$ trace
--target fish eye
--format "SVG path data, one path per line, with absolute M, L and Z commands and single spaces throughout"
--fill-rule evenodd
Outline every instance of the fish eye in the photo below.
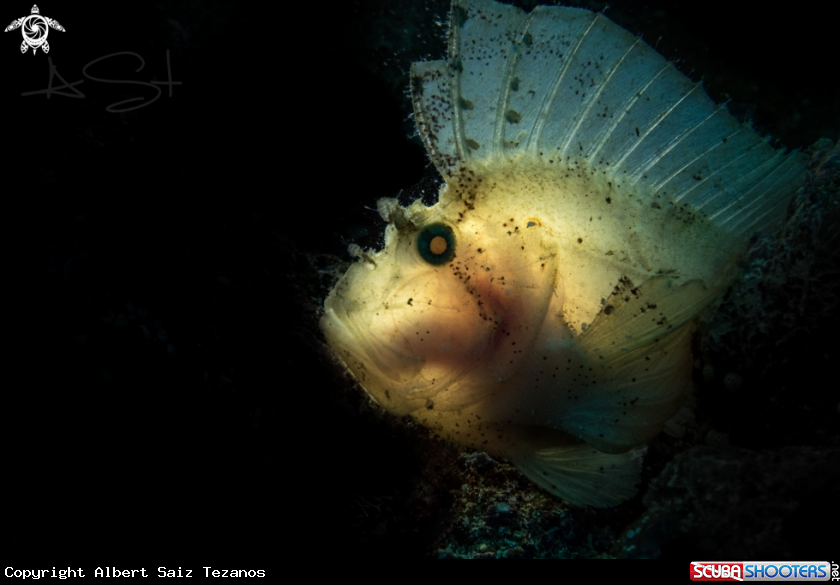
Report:
M 422 228 L 417 237 L 417 248 L 419 253 L 424 260 L 430 264 L 437 266 L 445 264 L 451 261 L 455 255 L 455 236 L 453 230 L 447 225 L 440 223 L 433 223 Z

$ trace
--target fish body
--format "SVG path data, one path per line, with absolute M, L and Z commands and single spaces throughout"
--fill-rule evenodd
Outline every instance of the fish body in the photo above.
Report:
M 388 222 L 383 250 L 363 252 L 327 297 L 321 327 L 333 351 L 373 399 L 392 414 L 410 415 L 442 436 L 511 460 L 541 487 L 577 505 L 612 506 L 635 494 L 641 450 L 680 408 L 690 387 L 690 338 L 697 317 L 730 285 L 750 234 L 777 221 L 806 169 L 800 154 L 779 152 L 735 119 L 650 47 L 600 14 L 576 8 L 538 7 L 530 13 L 488 0 L 457 0 L 451 9 L 448 59 L 413 64 L 411 88 L 417 126 L 431 159 L 446 181 L 436 204 L 428 208 L 419 200 L 405 208 L 389 199 L 379 201 L 379 211 Z

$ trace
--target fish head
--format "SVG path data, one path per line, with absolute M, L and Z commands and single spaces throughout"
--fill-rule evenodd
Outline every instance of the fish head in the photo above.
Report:
M 553 238 L 539 217 L 524 218 L 487 205 L 480 208 L 471 201 L 443 193 L 439 203 L 429 208 L 419 200 L 404 209 L 393 200 L 380 200 L 379 209 L 391 222 L 385 230 L 385 247 L 379 252 L 364 254 L 363 260 L 351 266 L 328 296 L 320 326 L 334 352 L 375 401 L 393 414 L 403 415 L 434 406 L 436 412 L 465 408 L 487 399 L 503 382 L 515 376 L 529 358 L 529 348 L 543 328 L 546 317 L 559 324 L 564 293 L 558 269 L 559 255 Z

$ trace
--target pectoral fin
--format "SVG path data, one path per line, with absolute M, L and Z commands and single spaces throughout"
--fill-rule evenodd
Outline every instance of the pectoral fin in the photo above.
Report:
M 532 427 L 505 427 L 505 443 L 501 450 L 530 479 L 542 488 L 574 505 L 581 506 L 587 505 L 599 508 L 612 507 L 634 496 L 637 491 L 636 486 L 639 482 L 642 457 L 646 451 L 645 447 L 618 454 L 605 453 L 562 432 Z
M 563 429 L 602 451 L 618 453 L 651 440 L 680 408 L 691 386 L 691 337 L 694 325 L 693 321 L 712 300 L 723 292 L 728 281 L 723 280 L 714 287 L 697 280 L 681 284 L 667 276 L 657 276 L 638 286 L 611 297 L 609 311 L 604 310 L 579 340 L 590 362 L 597 384 L 590 385 L 563 417 Z

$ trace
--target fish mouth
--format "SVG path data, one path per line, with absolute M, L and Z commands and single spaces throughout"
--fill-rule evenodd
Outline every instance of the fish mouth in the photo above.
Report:
M 320 326 L 333 352 L 369 395 L 382 407 L 396 415 L 402 416 L 427 406 L 427 401 L 433 399 L 440 408 L 459 408 L 478 401 L 473 392 L 463 391 L 468 384 L 469 377 L 493 342 L 493 335 L 479 336 L 474 345 L 473 356 L 465 360 L 455 335 L 458 331 L 457 324 L 438 326 L 442 336 L 437 343 L 437 351 L 425 354 L 410 345 L 419 341 L 421 336 L 408 335 L 396 326 L 390 326 L 387 318 L 372 322 L 374 313 L 358 309 L 354 302 L 335 295 L 327 299 Z
M 327 305 L 320 321 L 320 327 L 332 349 L 334 354 L 376 403 L 397 416 L 403 416 L 421 407 L 428 397 L 428 391 L 432 384 L 426 383 L 420 374 L 427 361 L 419 356 L 404 355 L 371 336 L 370 331 L 358 314 Z

